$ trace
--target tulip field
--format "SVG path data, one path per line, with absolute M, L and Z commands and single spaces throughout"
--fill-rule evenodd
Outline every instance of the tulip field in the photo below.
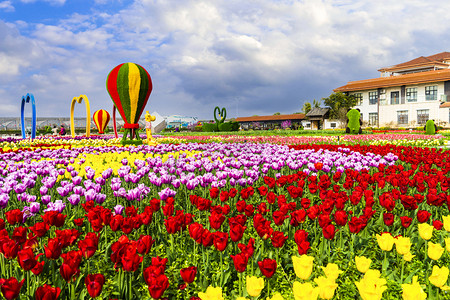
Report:
M 450 299 L 450 150 L 442 146 L 449 142 L 444 136 L 404 135 L 375 136 L 253 136 L 159 137 L 147 144 L 136 146 L 123 146 L 113 137 L 35 139 L 31 140 L 0 139 L 0 287 L 2 299 L 228 299 L 407 299 Z

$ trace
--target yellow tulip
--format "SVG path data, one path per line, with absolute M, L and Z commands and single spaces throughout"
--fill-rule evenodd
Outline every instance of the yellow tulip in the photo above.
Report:
M 410 238 L 406 237 L 398 236 L 400 237 L 395 238 L 395 243 L 397 252 L 402 255 L 404 255 L 410 252 L 410 248 L 412 244 L 410 240 Z
M 312 273 L 314 257 L 306 255 L 301 255 L 300 257 L 294 256 L 292 256 L 292 258 L 294 269 L 296 276 L 304 280 L 308 279 Z
M 280 293 L 276 293 L 273 297 L 272 295 L 272 298 L 266 298 L 266 300 L 284 300 L 284 299 Z
M 359 272 L 364 273 L 365 273 L 369 270 L 372 260 L 363 256 L 356 256 L 355 259 L 356 266 Z
M 326 267 L 321 267 L 323 270 L 327 278 L 332 280 L 334 281 L 338 278 L 339 274 L 343 273 L 343 271 L 339 270 L 338 265 L 333 263 L 328 263 Z
M 428 257 L 434 260 L 438 260 L 442 255 L 444 251 L 444 248 L 439 244 L 435 244 L 431 242 L 428 242 Z
M 450 215 L 448 216 L 443 216 L 443 225 L 444 229 L 448 232 L 450 232 Z
M 450 238 L 445 238 L 444 240 L 445 242 L 447 252 L 448 251 L 450 251 Z
M 385 232 L 380 235 L 376 235 L 377 241 L 380 248 L 385 251 L 391 251 L 394 243 L 394 237 L 389 233 Z
M 294 299 L 297 300 L 316 300 L 318 297 L 319 292 L 318 288 L 314 288 L 310 282 L 302 283 L 295 281 L 293 285 L 293 289 Z
M 442 289 L 443 287 L 445 290 L 445 286 L 444 286 L 447 281 L 449 273 L 449 269 L 443 265 L 440 269 L 438 266 L 434 265 L 433 267 L 431 277 L 430 275 L 429 280 L 433 285 Z
M 430 225 L 426 223 L 422 223 L 418 225 L 419 234 L 422 239 L 427 240 L 431 239 L 433 232 L 434 226 Z
M 383 292 L 387 289 L 386 284 L 386 280 L 380 277 L 380 271 L 376 270 L 369 269 L 364 275 L 364 276 L 360 281 L 355 283 L 363 300 L 378 300 L 382 298 Z
M 330 278 L 327 278 L 323 276 L 319 276 L 319 277 L 314 279 L 314 283 L 315 281 L 318 286 L 317 288 L 319 291 L 319 297 L 323 299 L 332 299 L 334 295 L 335 291 L 335 290 L 338 286 L 334 280 Z
M 261 276 L 261 278 L 259 278 L 255 276 L 247 276 L 246 279 L 246 288 L 249 295 L 254 297 L 259 296 L 261 292 L 264 287 L 264 280 Z
M 415 255 L 411 255 L 413 254 L 411 252 L 407 252 L 409 253 L 403 255 L 403 259 L 408 262 L 410 262 Z
M 420 285 L 417 281 L 418 277 L 414 276 L 411 284 L 402 284 L 402 287 L 403 291 L 402 296 L 403 300 L 424 300 L 427 298 L 427 294 L 423 291 Z
M 199 298 L 202 300 L 224 300 L 221 287 L 215 287 L 209 286 L 206 291 L 205 293 L 201 292 L 198 293 Z

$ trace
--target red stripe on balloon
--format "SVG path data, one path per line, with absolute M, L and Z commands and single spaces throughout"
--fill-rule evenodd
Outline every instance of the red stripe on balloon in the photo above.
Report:
M 98 114 L 98 122 L 100 126 L 99 127 L 99 133 L 103 133 L 104 124 L 103 123 L 103 110 L 100 110 Z
M 124 111 L 121 103 L 117 87 L 117 79 L 119 71 L 123 64 L 119 64 L 121 65 L 116 66 L 110 73 L 107 80 L 107 88 L 109 93 L 117 109 L 121 115 L 124 115 Z

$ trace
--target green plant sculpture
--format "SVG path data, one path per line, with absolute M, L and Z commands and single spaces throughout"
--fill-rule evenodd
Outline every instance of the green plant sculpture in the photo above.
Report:
M 347 125 L 346 131 L 347 133 L 356 134 L 360 134 L 362 133 L 360 117 L 361 115 L 358 109 L 350 109 L 347 113 L 348 122 Z
M 436 126 L 434 122 L 435 121 L 431 119 L 427 121 L 425 126 L 425 130 L 428 135 L 434 135 L 436 131 Z
M 202 129 L 204 132 L 231 131 L 238 131 L 239 129 L 239 123 L 234 121 L 229 122 L 225 122 L 227 113 L 225 108 L 220 109 L 217 105 L 214 110 L 214 117 L 215 123 L 205 123 L 202 125 Z

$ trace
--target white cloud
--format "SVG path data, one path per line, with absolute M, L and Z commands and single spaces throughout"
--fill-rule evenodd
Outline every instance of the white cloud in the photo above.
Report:
M 14 12 L 15 10 L 14 6 L 13 6 L 11 1 L 1 1 L 0 4 L 0 10 L 4 10 L 6 12 Z
M 67 109 L 61 104 L 80 94 L 87 94 L 93 106 L 106 107 L 111 105 L 105 86 L 106 76 L 112 68 L 122 62 L 132 61 L 147 67 L 155 86 L 149 103 L 163 114 L 187 112 L 208 118 L 216 104 L 235 106 L 235 98 L 239 97 L 239 110 L 242 115 L 298 111 L 302 104 L 300 100 L 310 100 L 328 96 L 334 88 L 352 80 L 376 77 L 378 68 L 406 61 L 421 55 L 427 55 L 450 50 L 450 43 L 446 38 L 450 26 L 441 20 L 450 9 L 450 3 L 433 0 L 427 2 L 399 0 L 394 3 L 389 0 L 372 1 L 328 0 L 280 1 L 257 0 L 244 2 L 220 0 L 215 1 L 185 0 L 137 0 L 131 5 L 116 13 L 94 12 L 89 15 L 73 14 L 53 25 L 41 24 L 26 24 L 6 25 L 0 22 L 0 36 L 6 36 L 0 45 L 0 79 L 15 82 L 7 91 L 22 90 L 35 90 L 41 101 L 46 103 L 47 115 L 58 114 L 67 115 Z M 22 28 L 33 33 L 26 38 L 19 33 Z M 98 5 L 116 1 L 94 0 Z M 45 1 L 62 5 L 66 1 Z

